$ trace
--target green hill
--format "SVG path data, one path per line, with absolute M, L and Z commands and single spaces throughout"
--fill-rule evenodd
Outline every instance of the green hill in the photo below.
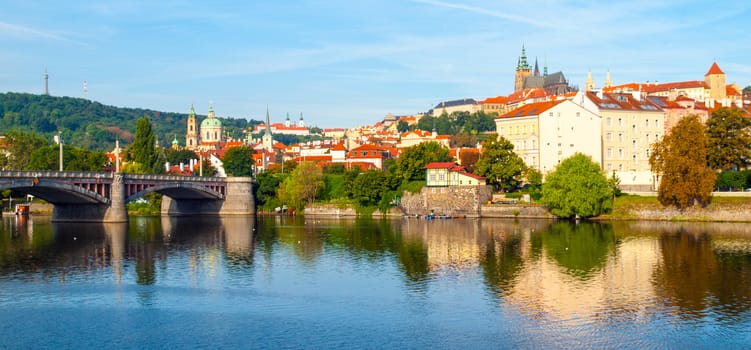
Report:
M 86 99 L 10 92 L 0 94 L 0 134 L 4 134 L 11 130 L 36 133 L 51 141 L 54 135 L 61 131 L 65 143 L 92 150 L 109 151 L 114 148 L 115 139 L 120 139 L 122 144 L 130 144 L 134 138 L 136 121 L 145 115 L 149 117 L 160 145 L 167 147 L 176 135 L 180 145 L 184 145 L 186 128 L 187 113 L 160 112 L 147 109 L 115 107 Z M 220 118 L 230 136 L 237 138 L 243 138 L 243 130 L 261 122 L 252 120 L 228 118 Z M 198 124 L 205 117 L 198 115 Z

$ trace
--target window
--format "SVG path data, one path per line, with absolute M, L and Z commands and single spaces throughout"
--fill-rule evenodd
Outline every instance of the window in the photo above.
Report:
M 522 127 L 522 134 L 525 134 L 526 136 L 527 130 L 527 126 L 525 125 L 523 126 Z
M 612 170 L 612 164 L 608 163 L 607 166 L 608 173 L 609 172 L 613 171 Z
M 503 134 L 504 129 L 503 127 L 499 127 L 498 130 L 500 136 L 503 136 L 504 132 Z
M 612 133 L 610 132 L 609 131 L 606 135 L 607 142 L 608 141 L 612 141 L 613 137 L 612 139 Z
M 613 125 L 612 124 L 612 119 L 611 117 L 607 117 L 606 121 L 606 125 L 609 126 Z
M 646 137 L 646 142 L 648 143 L 650 142 L 650 138 L 649 134 L 646 134 L 645 139 Z
M 624 134 L 620 133 L 618 135 L 619 142 L 623 142 L 623 135 Z
M 526 140 L 524 140 L 522 144 L 522 150 L 526 150 Z
M 554 113 L 553 112 L 549 112 L 549 116 L 552 117 L 554 116 Z
M 618 118 L 618 123 L 621 128 L 623 126 L 623 122 L 622 118 Z
M 576 112 L 576 117 L 580 117 L 580 112 Z
M 536 140 L 532 140 L 531 143 L 531 147 L 532 149 L 536 149 Z
M 623 159 L 624 154 L 623 149 L 624 148 L 619 148 L 619 158 L 622 159 Z
M 430 180 L 434 182 L 435 180 L 436 182 L 436 176 L 435 174 L 431 174 L 430 176 Z
M 650 156 L 650 149 L 646 149 L 645 154 L 645 158 L 647 158 L 647 160 Z
M 654 120 L 654 124 L 657 129 L 659 126 L 659 122 L 656 118 L 656 120 Z
M 636 165 L 637 163 L 637 155 L 633 155 L 632 157 L 633 161 L 633 164 Z
M 440 181 L 444 181 L 445 179 L 445 175 L 443 174 L 439 174 L 438 179 Z
M 623 171 L 623 164 L 619 164 L 618 166 L 618 170 L 621 171 Z
M 532 134 L 536 133 L 535 132 L 535 125 L 532 125 L 530 128 Z
M 649 120 L 647 119 L 645 119 L 645 127 L 649 127 Z
M 608 148 L 607 150 L 607 154 L 608 158 L 612 158 L 613 153 L 612 150 L 613 152 L 612 148 Z

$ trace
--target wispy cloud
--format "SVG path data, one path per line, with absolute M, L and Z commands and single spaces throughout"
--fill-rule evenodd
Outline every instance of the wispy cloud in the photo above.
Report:
M 469 5 L 460 3 L 455 3 L 433 0 L 411 0 L 414 2 L 440 7 L 461 10 L 511 21 L 528 24 L 539 27 L 545 27 L 550 28 L 554 27 L 550 23 L 541 21 L 528 17 L 520 16 L 502 12 L 489 10 L 484 8 Z
M 42 39 L 54 41 L 71 43 L 83 46 L 89 46 L 86 43 L 78 41 L 54 32 L 14 24 L 0 21 L 0 37 L 10 37 L 25 40 L 31 40 Z

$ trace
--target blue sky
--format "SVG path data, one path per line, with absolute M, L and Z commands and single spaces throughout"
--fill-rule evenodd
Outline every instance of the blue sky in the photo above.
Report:
M 282 121 L 288 112 L 295 121 L 301 112 L 309 126 L 342 127 L 371 124 L 389 113 L 404 115 L 425 111 L 442 100 L 508 95 L 513 89 L 514 69 L 523 44 L 531 60 L 547 61 L 550 72 L 562 71 L 572 83 L 583 87 L 589 69 L 599 87 L 608 69 L 615 85 L 630 82 L 701 80 L 715 59 L 727 75 L 728 83 L 751 86 L 751 2 L 741 1 L 712 5 L 704 1 L 474 1 L 470 0 L 282 1 L 223 1 L 201 2 L 173 1 L 0 1 L 0 91 L 42 93 L 44 68 L 49 71 L 51 95 L 83 97 L 83 82 L 87 80 L 88 98 L 108 105 L 149 108 L 162 111 L 187 112 L 193 103 L 198 113 L 205 114 L 211 100 L 218 116 L 263 119 L 268 104 L 272 121 Z

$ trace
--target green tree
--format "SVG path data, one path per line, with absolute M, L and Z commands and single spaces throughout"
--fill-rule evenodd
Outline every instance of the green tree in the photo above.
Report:
M 612 208 L 613 198 L 613 192 L 610 182 L 598 164 L 593 161 L 589 156 L 577 153 L 562 161 L 555 170 L 548 174 L 542 188 L 542 202 L 556 217 L 568 218 L 581 217 L 585 218 L 599 215 Z
M 400 179 L 404 181 L 419 180 L 425 180 L 425 174 L 424 166 L 432 162 L 448 162 L 453 161 L 447 148 L 434 141 L 431 141 L 408 147 L 404 149 L 396 160 L 395 171 L 395 175 Z
M 410 128 L 408 123 L 407 122 L 402 120 L 397 123 L 397 130 L 399 133 L 403 133 L 407 131 L 409 131 Z
M 707 123 L 707 133 L 709 142 L 708 149 L 708 163 L 711 168 L 717 170 L 736 170 L 747 166 L 751 160 L 751 122 L 740 109 L 723 107 L 713 112 Z
M 491 134 L 483 146 L 482 154 L 479 159 L 475 164 L 476 174 L 487 178 L 488 182 L 493 185 L 495 189 L 499 189 L 505 191 L 509 191 L 517 187 L 521 182 L 525 171 L 527 167 L 523 160 L 513 151 L 513 145 L 506 139 L 495 134 Z
M 63 149 L 64 170 L 69 171 L 102 171 L 107 164 L 108 160 L 104 152 L 94 152 L 82 148 L 70 146 L 64 146 Z M 31 160 L 24 170 L 40 170 L 55 171 L 59 169 L 59 149 L 57 145 L 49 145 L 37 149 L 31 152 Z
M 321 167 L 313 162 L 301 162 L 295 168 L 287 179 L 281 183 L 279 190 L 277 192 L 280 200 L 291 208 L 297 209 L 301 209 L 306 205 L 312 203 L 320 189 L 324 187 L 323 174 Z
M 707 164 L 707 157 L 709 142 L 705 129 L 697 116 L 687 116 L 679 121 L 663 139 L 653 145 L 650 157 L 650 164 L 652 172 L 660 176 L 658 191 L 658 199 L 665 206 L 673 205 L 680 209 L 692 206 L 697 203 L 703 206 L 709 203 L 710 196 L 716 181 L 716 173 Z
M 22 170 L 27 169 L 30 162 L 32 151 L 36 150 L 48 145 L 48 143 L 45 139 L 34 133 L 26 133 L 14 130 L 9 132 L 6 136 L 7 144 L 6 152 L 0 152 L 0 169 L 7 170 Z
M 166 161 L 173 165 L 181 163 L 187 164 L 193 159 L 198 159 L 199 157 L 195 152 L 187 149 L 183 149 L 177 150 L 170 148 L 165 150 Z
M 355 178 L 352 190 L 353 199 L 363 206 L 370 206 L 378 204 L 385 192 L 389 190 L 389 186 L 387 177 L 385 173 L 379 170 L 369 170 L 360 174 Z
M 141 169 L 148 172 L 156 165 L 158 158 L 155 147 L 155 137 L 152 130 L 152 125 L 147 116 L 144 116 L 137 121 L 135 138 L 133 143 L 131 146 L 131 153 L 135 162 L 141 165 Z
M 238 147 L 233 147 L 226 151 L 223 160 L 223 164 L 225 171 L 228 176 L 253 176 L 254 168 L 253 149 L 248 146 L 240 146 Z

